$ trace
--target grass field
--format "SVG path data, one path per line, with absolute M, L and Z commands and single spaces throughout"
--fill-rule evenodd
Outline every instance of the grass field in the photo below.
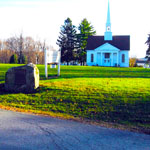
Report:
M 58 114 L 63 116 L 74 117 L 79 117 L 94 120 L 122 124 L 129 126 L 138 127 L 150 133 L 150 70 L 141 68 L 114 68 L 108 67 L 68 66 L 61 66 L 61 76 L 58 78 L 45 79 L 44 72 L 44 65 L 38 65 L 40 72 L 40 85 L 39 89 L 35 91 L 35 93 L 26 94 L 24 93 L 6 93 L 1 87 L 0 92 L 0 105 L 24 109 L 26 110 L 41 111 L 53 115 Z M 0 64 L 0 83 L 4 83 L 4 76 L 7 69 L 16 65 Z M 49 77 L 57 74 L 56 69 L 49 69 Z

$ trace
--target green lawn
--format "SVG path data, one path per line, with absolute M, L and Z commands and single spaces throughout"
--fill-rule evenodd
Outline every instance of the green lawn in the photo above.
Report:
M 70 115 L 74 117 L 78 117 L 85 118 L 92 120 L 99 120 L 127 125 L 131 125 L 145 130 L 150 131 L 150 69 L 136 68 L 114 68 L 108 67 L 68 66 L 61 66 L 61 76 L 57 79 L 50 79 L 46 80 L 44 73 L 44 65 L 38 65 L 40 72 L 40 88 L 36 92 L 31 94 L 17 93 L 5 93 L 1 87 L 0 92 L 0 104 L 4 106 L 8 106 L 39 111 L 50 112 L 58 113 L 64 115 Z M 4 75 L 8 68 L 15 66 L 16 65 L 0 64 L 0 83 L 4 83 Z M 57 74 L 57 69 L 49 69 L 49 77 Z

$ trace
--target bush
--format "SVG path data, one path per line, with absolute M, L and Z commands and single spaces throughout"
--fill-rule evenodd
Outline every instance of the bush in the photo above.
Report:
M 27 57 L 26 56 L 22 54 L 18 59 L 19 64 L 27 64 Z
M 13 64 L 17 64 L 18 62 L 18 58 L 16 54 L 14 54 L 10 57 L 10 61 L 9 62 Z
M 131 67 L 135 67 L 136 63 L 136 57 L 133 57 L 129 59 L 129 66 Z

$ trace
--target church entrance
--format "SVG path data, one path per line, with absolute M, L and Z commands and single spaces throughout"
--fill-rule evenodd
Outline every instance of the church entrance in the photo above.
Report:
M 110 53 L 105 53 L 104 56 L 104 66 L 111 66 Z

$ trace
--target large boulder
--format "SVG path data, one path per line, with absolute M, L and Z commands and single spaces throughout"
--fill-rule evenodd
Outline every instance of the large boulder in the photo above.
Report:
M 30 63 L 30 64 L 18 67 L 14 67 L 9 69 L 6 73 L 5 78 L 5 90 L 11 92 L 32 92 L 39 87 L 39 71 L 35 64 Z

